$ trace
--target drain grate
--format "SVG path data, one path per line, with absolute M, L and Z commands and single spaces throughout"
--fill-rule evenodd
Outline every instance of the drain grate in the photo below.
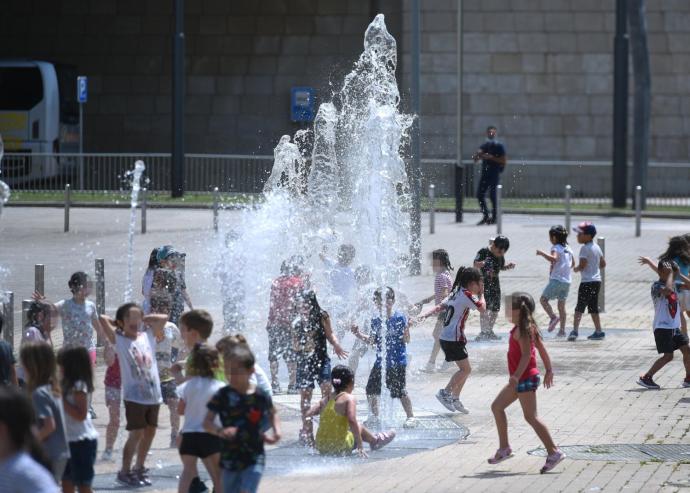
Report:
M 641 461 L 650 460 L 671 462 L 685 460 L 690 460 L 690 445 L 678 444 L 604 444 L 602 445 L 576 445 L 560 447 L 570 459 L 581 460 L 608 461 Z M 546 451 L 542 447 L 528 452 L 529 454 L 539 456 L 546 456 Z

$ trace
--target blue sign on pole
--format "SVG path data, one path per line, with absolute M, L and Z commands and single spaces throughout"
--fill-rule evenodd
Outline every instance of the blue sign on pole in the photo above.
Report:
M 86 76 L 77 76 L 77 99 L 78 103 L 86 103 L 88 98 L 88 80 Z
M 294 122 L 312 122 L 315 116 L 315 89 L 311 87 L 292 87 L 291 92 L 291 120 Z

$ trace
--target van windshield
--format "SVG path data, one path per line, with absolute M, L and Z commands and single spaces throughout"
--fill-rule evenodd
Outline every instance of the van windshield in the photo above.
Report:
M 14 111 L 21 110 L 28 111 L 37 105 L 43 98 L 43 88 L 42 79 L 40 71 L 37 67 L 0 67 L 0 111 Z

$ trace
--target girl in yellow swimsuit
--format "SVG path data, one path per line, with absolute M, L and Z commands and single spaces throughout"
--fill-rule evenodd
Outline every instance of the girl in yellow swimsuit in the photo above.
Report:
M 372 450 L 377 450 L 391 442 L 395 436 L 395 431 L 391 430 L 384 432 L 373 433 L 358 423 L 356 415 L 356 399 L 352 394 L 354 387 L 354 374 L 348 366 L 338 365 L 331 371 L 331 379 L 334 391 L 329 398 L 325 398 L 310 408 L 306 415 L 310 419 L 318 414 L 320 419 L 315 441 L 316 449 L 323 455 L 350 455 L 355 448 L 359 456 L 368 457 L 363 448 L 363 442 L 367 442 Z

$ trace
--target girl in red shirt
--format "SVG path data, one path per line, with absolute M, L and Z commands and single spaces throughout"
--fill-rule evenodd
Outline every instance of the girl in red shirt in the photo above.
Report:
M 565 458 L 565 454 L 557 448 L 546 426 L 537 416 L 536 391 L 540 383 L 539 371 L 536 361 L 536 351 L 538 351 L 546 370 L 544 380 L 544 387 L 548 388 L 553 385 L 553 373 L 550 359 L 533 317 L 535 306 L 532 296 L 524 292 L 512 293 L 510 309 L 506 305 L 507 317 L 516 324 L 510 332 L 508 356 L 509 382 L 500 392 L 492 404 L 491 408 L 495 418 L 499 439 L 499 447 L 494 456 L 488 459 L 489 464 L 496 464 L 513 456 L 508 439 L 508 425 L 505 409 L 519 399 L 526 421 L 533 428 L 546 449 L 548 455 L 541 474 L 550 471 Z

